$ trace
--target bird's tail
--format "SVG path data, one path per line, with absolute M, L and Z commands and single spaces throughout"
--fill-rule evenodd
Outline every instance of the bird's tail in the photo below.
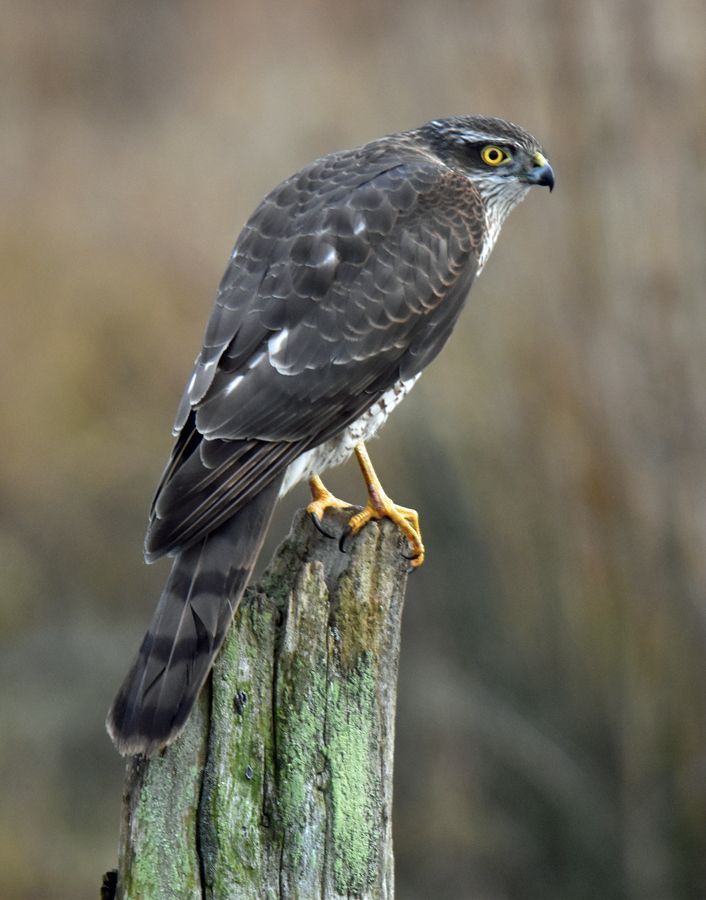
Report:
M 132 666 L 108 714 L 106 728 L 121 754 L 150 754 L 170 743 L 183 728 L 220 648 L 255 563 L 271 518 L 281 481 L 278 477 L 232 518 L 176 557 L 152 621 Z

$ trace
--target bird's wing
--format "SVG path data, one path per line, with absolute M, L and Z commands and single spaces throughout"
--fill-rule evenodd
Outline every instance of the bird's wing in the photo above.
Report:
M 469 181 L 420 153 L 394 154 L 370 147 L 322 159 L 286 181 L 265 198 L 242 231 L 221 284 L 199 356 L 176 418 L 178 438 L 154 500 L 146 544 L 148 559 L 189 545 L 233 514 L 297 456 L 347 427 L 399 380 L 413 377 L 436 355 L 450 333 L 474 277 L 483 224 L 481 201 Z

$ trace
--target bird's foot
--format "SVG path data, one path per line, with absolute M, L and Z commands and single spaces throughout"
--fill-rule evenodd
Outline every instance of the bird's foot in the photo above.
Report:
M 422 540 L 418 514 L 415 510 L 397 505 L 385 494 L 363 442 L 355 446 L 355 453 L 362 473 L 365 479 L 368 496 L 368 503 L 362 511 L 352 516 L 339 542 L 340 549 L 345 552 L 346 541 L 360 531 L 370 520 L 388 518 L 396 524 L 407 538 L 412 554 L 405 557 L 411 561 L 410 572 L 423 564 L 425 557 L 425 550 Z
M 335 540 L 335 535 L 329 533 L 323 526 L 323 519 L 325 514 L 328 509 L 343 509 L 350 508 L 351 504 L 337 498 L 325 487 L 321 479 L 318 475 L 314 475 L 309 480 L 309 484 L 313 499 L 307 506 L 307 512 L 316 528 L 325 536 Z
M 411 554 L 405 557 L 410 560 L 411 569 L 417 568 L 423 564 L 425 557 L 425 549 L 422 541 L 418 515 L 417 511 L 396 504 L 381 491 L 370 492 L 368 503 L 365 508 L 351 518 L 338 544 L 344 553 L 347 540 L 354 536 L 369 522 L 374 519 L 388 518 L 398 526 L 405 536 L 410 546 Z

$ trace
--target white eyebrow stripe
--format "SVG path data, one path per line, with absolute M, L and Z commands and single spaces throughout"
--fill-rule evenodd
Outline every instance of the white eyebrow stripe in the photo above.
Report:
M 478 132 L 466 131 L 461 131 L 460 135 L 464 140 L 473 142 L 480 141 L 490 142 L 495 140 L 486 134 Z

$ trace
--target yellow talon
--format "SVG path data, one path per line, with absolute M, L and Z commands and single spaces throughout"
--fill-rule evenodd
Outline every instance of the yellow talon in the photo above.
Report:
M 341 541 L 342 545 L 349 536 L 357 534 L 368 522 L 374 519 L 388 518 L 398 526 L 408 540 L 412 552 L 411 565 L 415 569 L 423 564 L 425 557 L 425 550 L 422 540 L 418 514 L 415 510 L 397 505 L 386 495 L 374 470 L 364 445 L 361 443 L 356 446 L 355 451 L 360 467 L 365 479 L 368 493 L 368 502 L 365 508 L 350 519 L 345 533 Z
M 341 509 L 350 508 L 350 504 L 335 497 L 324 485 L 321 479 L 318 475 L 314 475 L 309 480 L 309 484 L 313 499 L 307 506 L 307 513 L 311 516 L 319 530 L 324 530 L 320 527 L 325 513 L 329 509 Z

